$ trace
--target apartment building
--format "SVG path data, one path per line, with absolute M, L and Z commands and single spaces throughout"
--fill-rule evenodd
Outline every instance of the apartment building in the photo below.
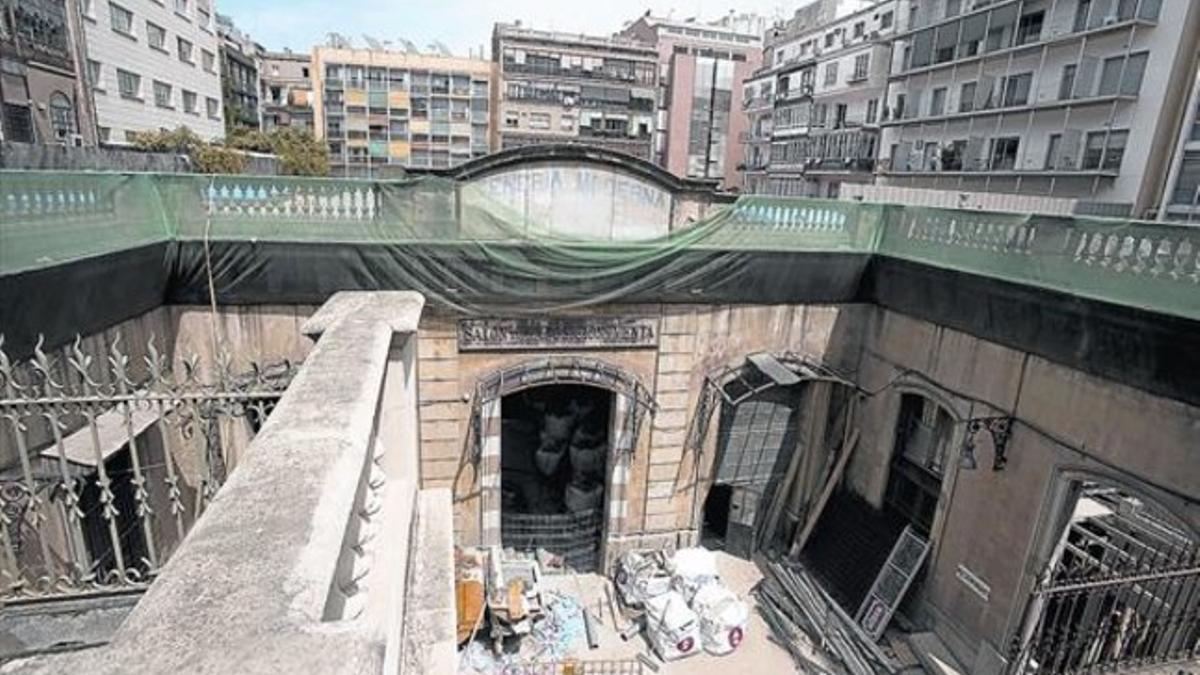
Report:
M 1191 91 L 1175 144 L 1175 151 L 1158 215 L 1160 220 L 1200 222 L 1200 63 L 1197 63 L 1191 84 Z
M 261 94 L 262 128 L 267 131 L 282 127 L 293 127 L 313 131 L 313 91 L 311 75 L 311 58 L 309 54 L 298 54 L 286 49 L 281 52 L 264 51 L 261 56 L 261 70 L 260 74 Z
M 258 130 L 261 126 L 260 107 L 260 58 L 264 48 L 235 26 L 229 17 L 217 13 L 216 18 L 217 31 L 220 41 L 220 52 L 224 111 L 227 129 L 241 128 Z
M 764 60 L 770 64 L 745 84 L 741 103 L 750 118 L 745 160 L 748 190 L 755 193 L 836 198 L 844 182 L 872 182 L 879 147 L 879 131 L 890 61 L 890 37 L 896 29 L 896 0 L 876 0 L 869 2 L 815 2 L 797 14 L 790 23 L 771 36 Z
M 30 143 L 60 143 L 72 145 L 94 145 L 96 141 L 94 113 L 84 75 L 79 7 L 75 0 L 0 0 L 0 136 L 0 140 Z
M 95 98 L 99 138 L 102 143 L 122 144 L 130 141 L 134 133 L 186 126 L 207 140 L 224 138 L 220 66 L 218 62 L 219 43 L 214 24 L 212 3 L 207 0 L 81 0 L 87 45 L 87 67 Z
M 739 32 L 755 22 L 749 17 L 728 17 L 720 22 L 702 23 L 655 17 L 647 13 L 626 27 L 619 35 L 654 45 L 658 52 L 659 74 L 658 114 L 654 134 L 654 161 L 676 175 L 719 180 L 725 188 L 741 188 L 741 173 L 738 169 L 742 156 L 739 138 L 747 132 L 746 113 L 736 102 L 735 93 L 741 91 L 744 80 L 760 66 L 762 51 L 761 33 Z
M 518 24 L 496 24 L 493 34 L 492 55 L 499 68 L 498 128 L 502 149 L 545 143 L 579 142 L 614 150 L 647 160 L 653 159 L 659 52 L 653 45 L 625 37 L 596 37 L 528 29 Z
M 975 192 L 1016 193 L 1077 200 L 1076 211 L 1117 216 L 1146 216 L 1158 213 L 1181 119 L 1188 104 L 1200 30 L 1200 3 L 1156 0 L 903 0 L 885 111 L 881 182 L 887 185 Z
M 313 98 L 313 116 L 316 135 L 328 142 L 333 175 L 373 176 L 388 166 L 411 168 L 448 168 L 495 150 L 492 99 L 496 81 L 494 63 L 483 60 L 388 51 L 317 47 L 312 52 L 311 69 L 314 91 L 321 94 Z

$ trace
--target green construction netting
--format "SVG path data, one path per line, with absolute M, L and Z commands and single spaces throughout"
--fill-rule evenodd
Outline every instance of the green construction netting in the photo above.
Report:
M 748 253 L 765 251 L 854 253 L 886 256 L 1193 319 L 1200 319 L 1200 230 L 1167 224 L 1094 218 L 1072 218 L 804 199 L 745 196 L 690 219 L 673 216 L 669 231 L 664 222 L 641 228 L 640 213 L 611 213 L 612 228 L 597 233 L 573 228 L 570 215 L 499 199 L 479 183 L 431 177 L 378 181 L 269 177 L 39 172 L 0 172 L 0 274 L 7 275 L 157 242 L 271 242 L 372 244 L 393 247 L 396 256 L 411 257 L 397 282 L 412 283 L 453 306 L 453 295 L 437 296 L 451 278 L 457 286 L 503 292 L 506 284 L 523 288 L 513 299 L 535 299 L 539 282 L 580 283 L 579 304 L 617 300 L 632 288 L 732 278 L 740 265 L 753 264 Z

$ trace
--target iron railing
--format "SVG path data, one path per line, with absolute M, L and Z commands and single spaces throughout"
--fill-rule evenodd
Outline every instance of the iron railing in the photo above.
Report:
M 77 595 L 146 585 L 161 568 L 221 485 L 238 453 L 265 420 L 296 371 L 287 361 L 265 367 L 252 362 L 236 368 L 231 358 L 220 356 L 215 364 L 204 364 L 195 356 L 172 358 L 151 340 L 132 357 L 115 339 L 104 353 L 88 353 L 80 339 L 59 354 L 47 354 L 39 343 L 31 359 L 15 363 L 5 354 L 0 342 L 0 602 L 52 596 Z

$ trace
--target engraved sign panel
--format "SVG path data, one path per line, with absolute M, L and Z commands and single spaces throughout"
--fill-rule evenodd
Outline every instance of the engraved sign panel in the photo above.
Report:
M 656 324 L 650 319 L 611 317 L 560 317 L 556 318 L 528 318 L 506 319 L 495 318 L 461 319 L 458 324 L 458 346 L 460 351 L 501 350 L 621 348 L 656 346 Z

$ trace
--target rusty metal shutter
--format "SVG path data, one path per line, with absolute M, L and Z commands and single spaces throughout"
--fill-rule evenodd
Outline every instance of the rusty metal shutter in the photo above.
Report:
M 760 491 L 764 490 L 774 476 L 786 469 L 788 454 L 783 449 L 795 447 L 795 417 L 801 397 L 800 387 L 778 387 L 758 394 L 736 405 L 725 404 L 722 411 L 715 462 L 714 482 L 738 486 L 754 486 Z

